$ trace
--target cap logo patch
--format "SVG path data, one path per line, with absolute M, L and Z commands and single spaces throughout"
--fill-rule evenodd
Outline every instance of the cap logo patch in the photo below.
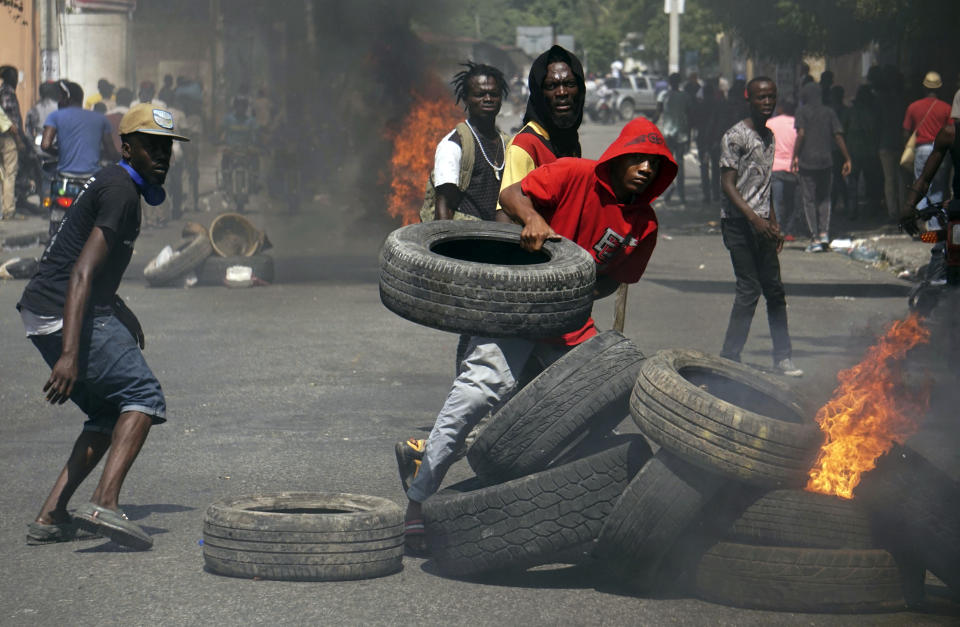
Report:
M 157 125 L 164 129 L 171 130 L 174 128 L 174 123 L 172 114 L 167 111 L 159 109 L 153 109 L 153 118 Z

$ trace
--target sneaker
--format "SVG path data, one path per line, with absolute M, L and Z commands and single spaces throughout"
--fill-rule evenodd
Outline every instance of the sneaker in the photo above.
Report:
M 804 373 L 802 369 L 800 369 L 793 363 L 791 358 L 786 358 L 775 363 L 774 368 L 777 372 L 786 376 L 795 377 L 802 377 Z
M 818 241 L 825 246 L 829 245 L 830 240 L 827 234 L 822 232 L 819 236 Z
M 406 440 L 398 442 L 395 446 L 395 453 L 402 487 L 405 493 L 409 490 L 411 483 L 418 473 L 425 448 L 425 439 L 410 438 Z
M 79 527 L 88 531 L 110 539 L 121 545 L 138 550 L 149 550 L 153 544 L 152 538 L 138 525 L 130 520 L 121 509 L 111 510 L 92 503 L 88 503 L 77 509 L 74 518 Z
M 819 242 L 813 242 L 805 248 L 805 252 L 810 253 L 819 253 L 824 251 L 823 244 Z

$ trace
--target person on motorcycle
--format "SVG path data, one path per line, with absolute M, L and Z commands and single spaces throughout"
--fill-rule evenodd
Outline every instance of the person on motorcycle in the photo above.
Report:
M 82 107 L 84 95 L 82 87 L 74 82 L 61 81 L 69 95 L 66 102 L 57 110 L 48 115 L 44 123 L 41 148 L 45 152 L 58 155 L 57 176 L 85 180 L 99 169 L 101 159 L 118 160 L 120 155 L 115 148 L 112 136 L 113 129 L 104 115 Z M 51 234 L 55 231 L 63 217 L 64 212 L 62 208 L 51 206 Z
M 926 194 L 949 153 L 954 169 L 960 168 L 960 143 L 957 139 L 960 134 L 960 120 L 951 117 L 936 135 L 932 150 L 924 165 L 919 177 L 909 186 L 901 213 L 900 225 L 904 231 L 912 235 L 917 235 L 919 230 L 914 210 Z M 945 280 L 945 258 L 946 242 L 937 242 L 931 251 L 931 258 L 927 273 L 927 279 L 933 284 L 942 284 Z M 953 182 L 953 199 L 960 199 L 960 179 L 954 177 Z
M 31 166 L 35 189 L 36 193 L 40 196 L 40 202 L 42 206 L 44 196 L 49 193 L 50 174 L 43 169 L 46 164 L 54 162 L 51 156 L 41 150 L 40 145 L 42 137 L 44 123 L 49 114 L 57 110 L 64 94 L 56 81 L 47 81 L 39 86 L 39 101 L 30 108 L 25 119 L 25 129 L 26 135 L 32 149 L 28 154 L 32 152 Z
M 251 190 L 256 190 L 256 182 L 259 171 L 259 160 L 257 155 L 259 128 L 256 120 L 250 113 L 250 106 L 247 98 L 243 96 L 236 96 L 232 103 L 232 111 L 225 116 L 220 135 L 220 141 L 225 144 L 221 159 L 221 173 L 226 189 L 230 188 L 230 181 L 233 170 L 239 167 L 246 167 L 249 172 Z

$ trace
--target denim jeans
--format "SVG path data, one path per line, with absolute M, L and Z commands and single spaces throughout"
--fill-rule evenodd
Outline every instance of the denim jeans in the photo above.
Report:
M 786 171 L 773 171 L 771 181 L 771 190 L 773 206 L 781 232 L 785 234 L 795 235 L 795 228 L 799 193 L 798 180 L 796 174 Z
M 775 363 L 792 356 L 792 347 L 788 331 L 785 292 L 781 277 L 776 240 L 758 236 L 746 218 L 721 219 L 721 228 L 724 245 L 729 250 L 736 278 L 736 293 L 721 353 L 723 357 L 737 361 L 746 342 L 759 297 L 763 295 L 766 301 L 768 322 L 773 343 L 773 358 Z
M 92 316 L 86 320 L 81 333 L 78 361 L 79 376 L 70 398 L 88 417 L 83 430 L 110 434 L 120 414 L 130 411 L 139 411 L 151 417 L 154 424 L 165 422 L 165 399 L 160 385 L 147 364 L 136 341 L 124 325 L 112 314 Z M 62 330 L 51 334 L 28 336 L 51 369 L 62 355 Z

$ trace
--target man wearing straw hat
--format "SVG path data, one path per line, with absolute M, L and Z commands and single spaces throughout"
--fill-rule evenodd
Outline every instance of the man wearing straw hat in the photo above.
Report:
M 908 105 L 902 126 L 904 143 L 908 141 L 912 133 L 916 133 L 916 143 L 913 170 L 914 180 L 920 179 L 925 165 L 933 150 L 936 136 L 949 119 L 951 109 L 950 105 L 938 97 L 942 82 L 940 74 L 934 71 L 928 71 L 922 82 L 925 92 L 925 97 Z M 921 210 L 927 206 L 927 202 L 936 203 L 943 201 L 949 184 L 949 165 L 945 161 L 934 175 L 924 197 L 916 204 Z
M 42 544 L 67 541 L 94 534 L 135 549 L 146 550 L 152 546 L 152 538 L 126 517 L 118 504 L 120 488 L 152 425 L 165 422 L 165 401 L 162 389 L 143 357 L 144 338 L 138 320 L 115 294 L 132 255 L 141 224 L 140 197 L 153 206 L 163 201 L 165 194 L 162 185 L 168 172 L 173 140 L 189 141 L 176 133 L 171 112 L 146 102 L 131 108 L 120 121 L 122 161 L 99 170 L 84 186 L 43 253 L 37 273 L 27 285 L 18 305 L 26 332 L 52 370 L 43 390 L 49 403 L 61 404 L 70 398 L 88 417 L 67 461 L 34 522 L 28 525 L 27 544 Z M 66 507 L 75 490 L 109 450 L 102 476 L 91 498 L 71 516 Z

